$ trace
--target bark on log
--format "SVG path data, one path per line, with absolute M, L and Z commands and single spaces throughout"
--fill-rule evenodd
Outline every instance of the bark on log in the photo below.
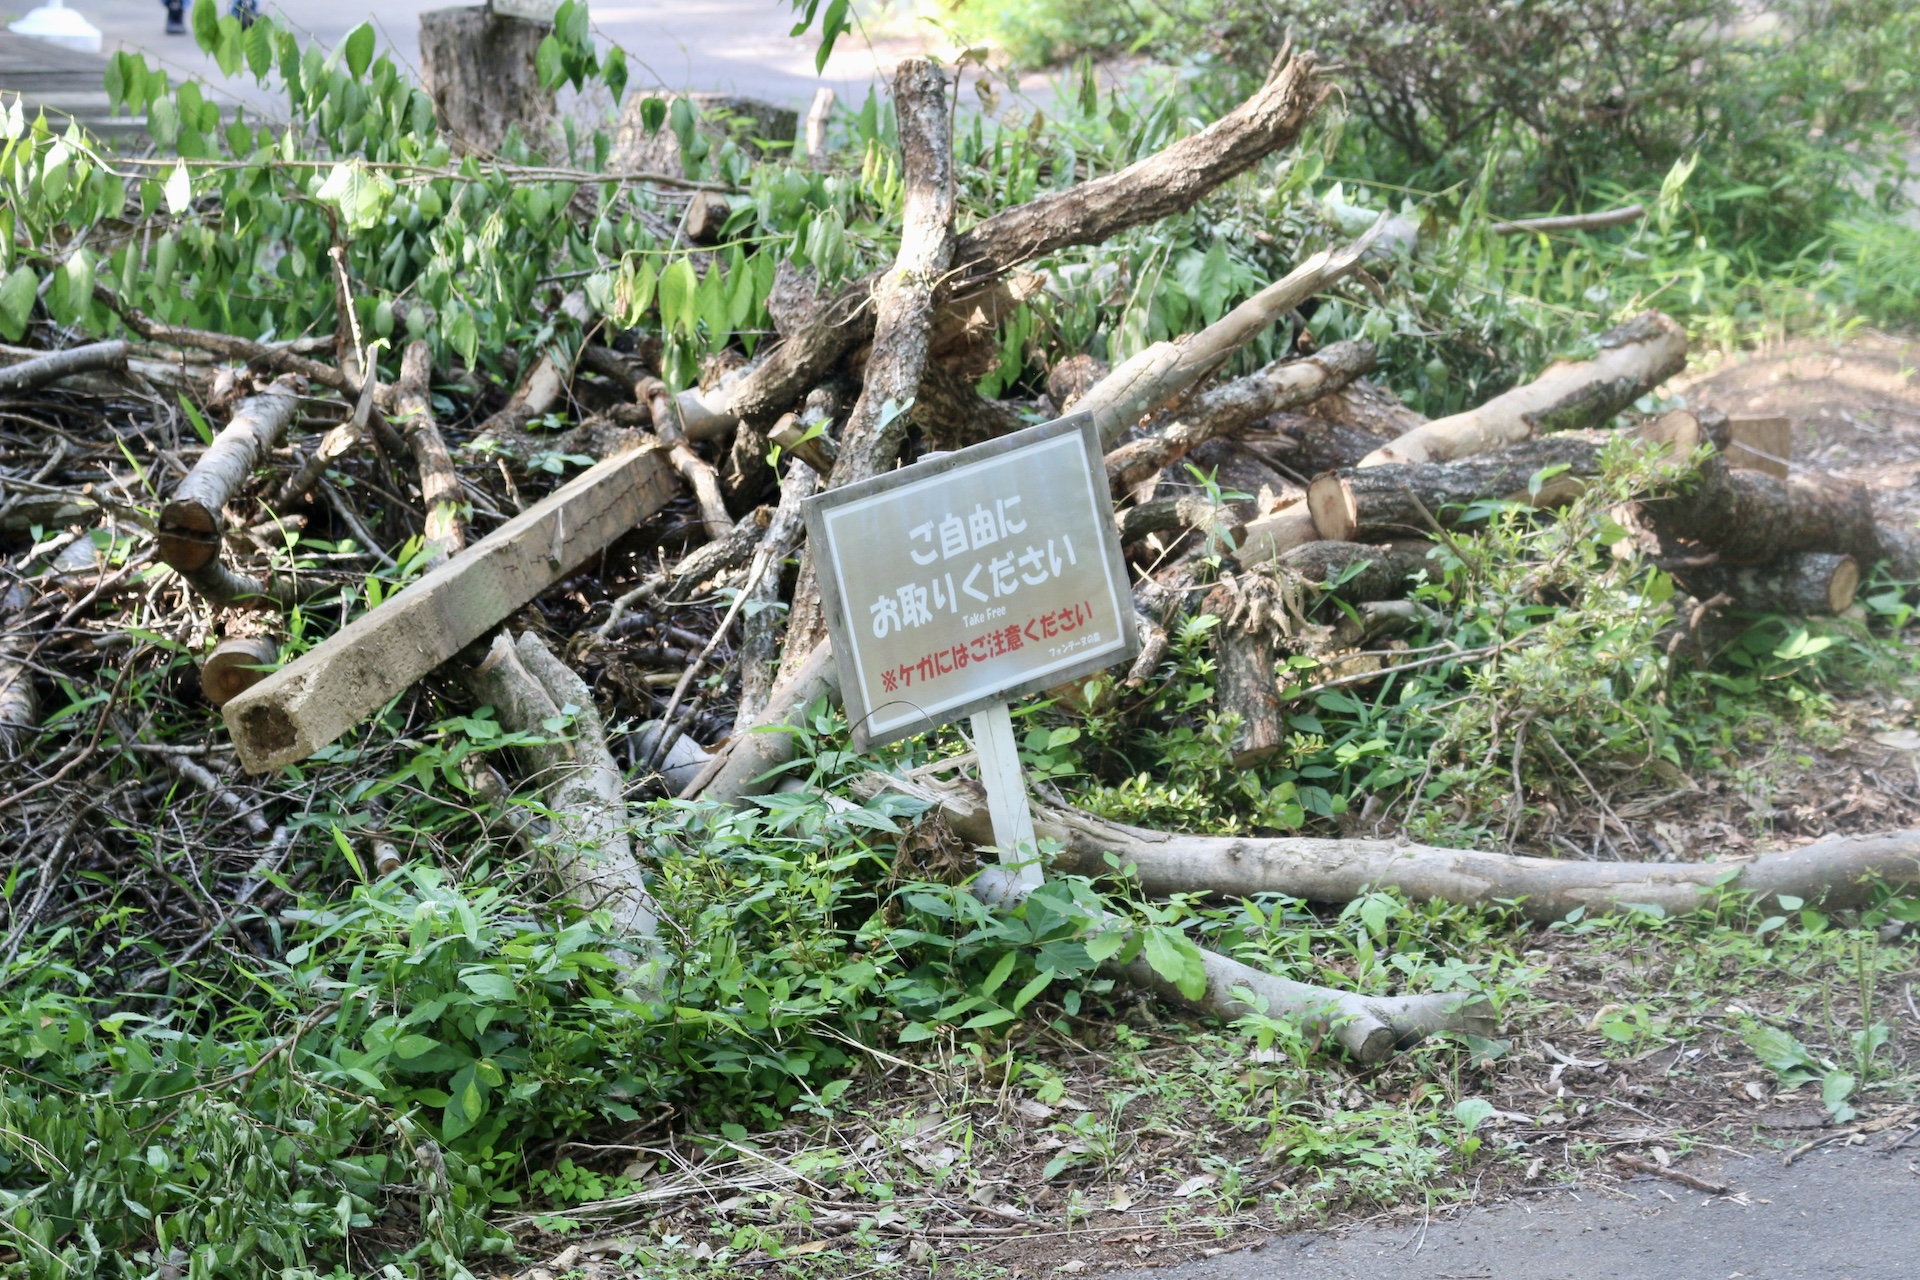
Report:
M 790 676 L 776 684 L 763 711 L 750 728 L 735 731 L 680 796 L 685 799 L 707 798 L 726 804 L 774 790 L 796 756 L 796 729 L 816 701 L 825 698 L 837 705 L 840 696 L 839 677 L 829 641 L 820 642 Z
M 908 420 L 920 430 L 929 448 L 952 451 L 1008 434 L 1026 425 L 1013 405 L 981 396 L 973 379 L 941 360 L 930 360 L 925 368 Z
M 34 389 L 76 374 L 95 372 L 123 372 L 127 371 L 128 345 L 125 340 L 113 340 L 56 351 L 0 369 L 0 394 Z
M 1276 582 L 1261 575 L 1251 574 L 1226 580 L 1215 586 L 1202 605 L 1202 612 L 1220 619 L 1214 629 L 1213 646 L 1216 659 L 1215 707 L 1240 718 L 1230 747 L 1235 768 L 1248 768 L 1270 758 L 1284 742 L 1285 732 L 1276 673 L 1282 604 Z
M 1368 254 L 1387 236 L 1394 225 L 1383 215 L 1370 230 L 1349 245 L 1316 253 L 1281 279 L 1261 290 L 1205 329 L 1172 341 L 1157 343 L 1122 363 L 1075 402 L 1074 411 L 1093 414 L 1104 448 L 1109 448 L 1145 414 L 1178 402 L 1229 358 L 1286 313 L 1358 269 Z
M 224 506 L 238 494 L 257 465 L 279 441 L 294 416 L 304 386 L 300 379 L 290 374 L 277 380 L 264 392 L 240 402 L 228 423 L 164 504 L 158 518 L 156 539 L 162 560 L 185 576 L 218 560 L 225 527 Z
M 1249 447 L 1304 477 L 1354 466 L 1386 441 L 1382 436 L 1357 428 L 1301 414 L 1275 414 L 1243 438 Z
M 408 445 L 416 464 L 425 512 L 424 541 L 433 549 L 430 564 L 439 564 L 465 547 L 465 528 L 461 513 L 465 500 L 461 482 L 433 415 L 428 385 L 431 366 L 431 348 L 424 340 L 410 343 L 403 356 L 401 375 L 395 388 L 396 424 Z
M 431 98 L 441 127 L 459 151 L 491 155 L 499 150 L 510 129 L 517 127 L 522 136 L 536 142 L 554 117 L 555 96 L 542 85 L 535 62 L 540 44 L 552 26 L 498 14 L 484 6 L 427 11 L 420 14 L 419 42 L 422 86 Z
M 1347 386 L 1306 406 L 1302 411 L 1305 415 L 1389 440 L 1423 425 L 1430 420 L 1404 404 L 1398 396 L 1365 380 L 1357 379 Z
M 1288 57 L 1255 95 L 1211 125 L 1116 173 L 990 216 L 959 237 L 954 246 L 955 275 L 943 282 L 942 296 L 963 297 L 987 286 L 995 277 L 1020 264 L 1074 245 L 1097 244 L 1123 231 L 1180 212 L 1274 152 L 1292 144 L 1329 92 L 1310 53 Z M 732 415 L 771 424 L 848 353 L 873 334 L 872 277 L 845 288 L 822 306 L 812 325 L 779 347 L 728 395 Z
M 39 705 L 32 672 L 25 662 L 21 642 L 14 638 L 0 639 L 0 757 L 9 757 L 20 752 L 38 724 Z
M 1360 466 L 1448 461 L 1523 441 L 1536 434 L 1600 425 L 1685 367 L 1687 345 L 1684 330 L 1659 312 L 1646 312 L 1596 339 L 1597 353 L 1589 360 L 1555 362 L 1534 381 L 1507 392 L 1470 411 L 1430 422 L 1402 435 L 1363 459 Z
M 1702 566 L 1676 570 L 1675 575 L 1683 588 L 1698 599 L 1707 600 L 1723 595 L 1730 598 L 1734 608 L 1750 611 L 1805 616 L 1839 615 L 1852 605 L 1861 579 L 1858 561 L 1851 555 L 1821 552 L 1797 552 L 1764 566 Z
M 1201 493 L 1174 498 L 1163 499 L 1125 508 L 1116 514 L 1116 523 L 1122 545 L 1128 545 L 1155 533 L 1194 530 L 1237 546 L 1244 530 L 1230 506 L 1214 502 Z
M 644 956 L 657 932 L 658 912 L 632 848 L 623 796 L 623 776 L 607 746 L 605 730 L 589 688 L 529 631 L 514 641 L 504 632 L 496 637 L 485 658 L 468 678 L 476 697 L 494 707 L 504 728 L 534 736 L 539 744 L 520 748 L 533 765 L 553 821 L 545 843 L 570 900 L 586 911 L 608 910 L 620 936 L 640 939 Z M 658 989 L 660 976 L 647 957 L 637 966 L 623 966 L 622 978 L 646 990 Z M 568 736 L 557 740 L 548 729 L 568 703 L 578 708 Z
M 1638 518 L 1665 543 L 1690 542 L 1716 551 L 1727 564 L 1766 564 L 1793 553 L 1812 551 L 1851 555 L 1864 570 L 1884 562 L 1891 577 L 1904 581 L 1920 580 L 1920 536 L 1900 526 L 1878 524 L 1866 488 L 1824 475 L 1796 473 L 1783 480 L 1761 471 L 1732 468 L 1720 454 L 1703 461 L 1696 481 L 1679 495 L 1639 503 Z
M 1067 357 L 1048 372 L 1047 393 L 1060 414 L 1070 413 L 1078 400 L 1111 373 L 1111 365 L 1089 354 L 1084 353 Z
M 1722 885 L 1755 895 L 1762 902 L 1783 894 L 1843 909 L 1871 903 L 1875 877 L 1895 887 L 1920 884 L 1920 830 L 1827 839 L 1800 848 L 1763 854 L 1753 859 L 1695 863 L 1597 863 L 1366 840 L 1189 836 L 1126 826 L 1081 811 L 1034 804 L 1036 835 L 1062 845 L 1053 870 L 1096 877 L 1108 873 L 1106 853 L 1113 853 L 1137 874 L 1139 891 L 1156 898 L 1182 893 L 1212 893 L 1239 898 L 1271 893 L 1330 903 L 1346 903 L 1372 889 L 1397 888 L 1413 900 L 1488 907 L 1517 899 L 1519 912 L 1539 924 L 1559 920 L 1578 907 L 1591 913 L 1652 904 L 1673 915 L 1709 904 Z M 925 793 L 970 840 L 988 829 L 985 802 L 964 787 L 920 783 Z
M 1255 373 L 1209 389 L 1192 397 L 1180 410 L 1177 420 L 1153 433 L 1113 448 L 1105 457 L 1109 485 L 1117 495 L 1128 491 L 1205 441 L 1240 430 L 1267 415 L 1320 398 L 1373 368 L 1375 352 L 1371 342 L 1338 342 L 1307 358 L 1276 361 Z
M 1459 518 L 1457 508 L 1485 500 L 1508 500 L 1543 507 L 1560 505 L 1583 491 L 1584 478 L 1599 474 L 1601 452 L 1616 436 L 1608 431 L 1580 431 L 1539 438 L 1492 453 L 1444 464 L 1364 466 L 1315 478 L 1306 500 L 1317 536 L 1338 541 L 1378 541 L 1430 534 L 1429 516 L 1447 526 Z M 1546 480 L 1537 494 L 1530 490 L 1534 476 L 1552 466 L 1566 469 Z
M 749 603 L 742 620 L 743 637 L 738 659 L 742 677 L 734 730 L 735 735 L 749 730 L 765 711 L 771 697 L 782 626 L 779 606 L 784 566 L 793 555 L 805 531 L 801 504 L 817 490 L 819 479 L 817 471 L 797 456 L 788 468 L 779 503 L 766 533 L 763 554 L 769 557 L 769 568 L 756 579 L 749 591 Z
M 1305 583 L 1322 589 L 1326 594 L 1352 604 L 1388 600 L 1405 593 L 1408 580 L 1425 568 L 1437 578 L 1439 569 L 1428 562 L 1436 544 L 1424 541 L 1405 541 L 1375 545 L 1321 539 L 1296 548 L 1278 557 L 1278 566 Z
M 246 769 L 255 773 L 297 762 L 334 739 L 666 504 L 677 488 L 662 450 L 652 446 L 614 457 L 594 466 L 279 671 L 228 703 L 221 711 Z
M 863 390 L 842 433 L 840 453 L 827 484 L 839 487 L 891 470 L 908 424 L 906 409 L 919 390 L 926 361 L 936 290 L 953 259 L 955 198 L 952 168 L 952 145 L 944 73 L 928 58 L 911 58 L 900 63 L 894 75 L 893 96 L 903 160 L 903 203 L 901 241 L 894 268 L 873 285 L 875 321 L 873 348 L 867 362 Z

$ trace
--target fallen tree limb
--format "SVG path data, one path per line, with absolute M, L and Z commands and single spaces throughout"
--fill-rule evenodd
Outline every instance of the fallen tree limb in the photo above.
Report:
M 1920 884 L 1920 829 L 1827 840 L 1742 861 L 1690 863 L 1594 863 L 1366 840 L 1189 836 L 1122 825 L 1081 811 L 1035 804 L 1036 835 L 1062 846 L 1054 870 L 1093 876 L 1106 875 L 1109 851 L 1135 870 L 1141 892 L 1155 898 L 1181 893 L 1213 893 L 1237 898 L 1272 893 L 1331 903 L 1347 903 L 1371 889 L 1395 888 L 1414 900 L 1487 907 L 1518 899 L 1517 911 L 1539 924 L 1561 919 L 1578 907 L 1594 913 L 1649 905 L 1676 915 L 1707 905 L 1722 887 L 1749 893 L 1764 901 L 1782 894 L 1845 909 L 1870 903 L 1875 880 L 1897 886 Z M 990 830 L 984 804 L 963 787 L 927 786 L 956 829 L 971 840 Z
M 1212 636 L 1216 665 L 1215 706 L 1239 719 L 1229 750 L 1235 768 L 1248 768 L 1271 757 L 1286 740 L 1276 670 L 1284 607 L 1278 583 L 1260 573 L 1225 578 L 1206 596 L 1201 612 L 1219 619 Z
M 1097 244 L 1123 231 L 1180 212 L 1274 152 L 1292 144 L 1330 91 L 1310 53 L 1282 57 L 1266 83 L 1243 104 L 1207 127 L 1114 174 L 1047 195 L 985 219 L 957 238 L 953 253 L 954 273 L 942 283 L 942 296 L 963 297 L 990 284 L 995 277 L 1021 264 L 1074 245 Z M 729 391 L 726 408 L 734 416 L 771 424 L 873 332 L 872 277 L 844 288 L 819 308 L 812 323 L 770 353 L 769 358 Z
M 157 524 L 157 543 L 161 560 L 184 575 L 218 558 L 225 526 L 224 506 L 236 496 L 259 463 L 280 440 L 296 412 L 303 387 L 298 377 L 284 376 L 261 393 L 241 401 L 228 422 L 161 508 Z
M 465 547 L 465 523 L 461 514 L 466 502 L 461 482 L 433 415 L 428 383 L 431 370 L 431 348 L 423 339 L 409 344 L 403 356 L 400 378 L 394 388 L 396 423 L 415 460 L 425 513 L 424 540 L 433 549 L 431 563 L 439 564 Z
M 1146 414 L 1177 402 L 1234 354 L 1286 313 L 1358 269 L 1369 253 L 1397 226 L 1384 214 L 1366 233 L 1350 244 L 1316 253 L 1282 278 L 1263 289 L 1205 329 L 1176 340 L 1156 343 L 1121 364 L 1074 402 L 1073 411 L 1093 414 L 1103 446 L 1107 449 Z
M 1589 359 L 1556 362 L 1530 383 L 1517 387 L 1472 410 L 1424 424 L 1400 436 L 1361 460 L 1360 466 L 1447 461 L 1517 443 L 1535 435 L 1600 425 L 1685 367 L 1687 347 L 1685 333 L 1672 319 L 1650 310 L 1596 338 L 1597 353 Z
M 543 846 L 551 854 L 569 899 L 584 910 L 610 912 L 617 936 L 651 940 L 656 936 L 658 912 L 633 851 L 623 797 L 623 775 L 607 747 L 605 730 L 588 687 L 529 631 L 514 641 L 504 632 L 496 636 L 485 658 L 468 678 L 475 695 L 493 706 L 506 729 L 534 736 L 539 744 L 522 747 L 543 789 L 553 827 Z M 658 976 L 643 965 L 624 969 L 623 978 L 646 988 L 658 988 Z M 578 709 L 565 738 L 549 730 L 569 703 Z
M 903 200 L 901 240 L 894 267 L 872 286 L 875 321 L 873 346 L 866 367 L 862 391 L 842 432 L 839 453 L 827 487 L 841 487 L 892 469 L 908 424 L 907 410 L 920 386 L 926 363 L 936 290 L 953 259 L 955 198 L 952 168 L 952 147 L 944 73 L 928 58 L 910 58 L 899 63 L 893 79 L 893 98 L 903 159 Z
M 114 312 L 135 335 L 152 343 L 202 350 L 261 369 L 302 377 L 313 383 L 347 394 L 357 393 L 358 387 L 338 368 L 296 353 L 288 345 L 263 343 L 230 335 L 157 322 L 138 308 L 126 303 L 105 286 L 95 283 L 93 296 Z
M 295 763 L 327 744 L 664 505 L 676 490 L 673 474 L 660 448 L 644 447 L 601 462 L 227 704 L 221 711 L 245 767 L 251 773 Z
M 781 582 L 785 563 L 794 553 L 804 535 L 802 504 L 816 491 L 819 481 L 818 472 L 797 455 L 788 467 L 779 502 L 765 536 L 761 554 L 768 558 L 767 570 L 756 576 L 748 593 L 748 607 L 742 619 L 742 642 L 738 656 L 741 683 L 734 733 L 749 731 L 765 710 L 772 696 L 774 668 L 779 654 Z
M 1116 495 L 1128 491 L 1208 440 L 1237 431 L 1275 412 L 1314 401 L 1372 369 L 1375 356 L 1373 344 L 1365 342 L 1338 342 L 1307 358 L 1276 361 L 1255 373 L 1197 393 L 1182 407 L 1176 421 L 1152 433 L 1112 449 L 1104 459 L 1109 483 Z
M 1553 216 L 1491 223 L 1488 230 L 1497 235 L 1522 234 L 1552 234 L 1570 232 L 1600 230 L 1632 223 L 1644 219 L 1646 211 L 1642 205 L 1636 203 L 1617 209 L 1585 214 Z
M 126 372 L 128 365 L 128 345 L 125 340 L 113 340 L 60 350 L 0 369 L 0 393 L 33 389 L 75 374 L 94 372 Z
M 284 509 L 302 501 L 323 478 L 330 467 L 369 440 L 369 421 L 378 387 L 376 379 L 364 382 L 348 418 L 326 431 L 312 453 L 274 495 L 273 507 Z
M 1387 438 L 1362 429 L 1296 413 L 1284 413 L 1268 418 L 1260 434 L 1245 441 L 1263 456 L 1282 464 L 1302 478 L 1353 466 L 1385 442 Z
M 661 379 L 648 377 L 635 386 L 636 397 L 650 409 L 655 434 L 667 447 L 672 464 L 688 484 L 701 511 L 703 528 L 710 542 L 724 539 L 734 523 L 727 510 L 718 477 L 713 468 L 693 450 L 679 421 L 677 402 Z

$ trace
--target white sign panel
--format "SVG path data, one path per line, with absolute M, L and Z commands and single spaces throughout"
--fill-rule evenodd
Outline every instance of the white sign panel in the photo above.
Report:
M 804 511 L 856 749 L 909 736 L 991 705 L 1129 660 L 1137 650 L 1132 606 L 1099 444 L 1091 417 L 1079 414 L 818 495 Z

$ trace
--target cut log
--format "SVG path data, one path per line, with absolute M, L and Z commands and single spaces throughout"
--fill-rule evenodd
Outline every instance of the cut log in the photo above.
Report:
M 236 637 L 222 640 L 207 657 L 200 667 L 200 684 L 203 695 L 215 707 L 223 706 L 234 697 L 261 681 L 278 658 L 278 646 L 268 637 Z
M 426 513 L 423 537 L 432 550 L 430 564 L 440 563 L 466 546 L 462 512 L 466 504 L 463 488 L 433 414 L 428 384 L 431 367 L 431 348 L 424 340 L 411 343 L 404 353 L 400 378 L 395 388 L 396 424 L 414 457 Z
M 1306 543 L 1278 557 L 1278 568 L 1336 598 L 1354 604 L 1388 600 L 1405 593 L 1408 581 L 1424 569 L 1437 579 L 1440 570 L 1428 560 L 1436 545 L 1425 541 L 1404 541 L 1375 545 L 1323 540 Z
M 554 119 L 555 95 L 543 87 L 536 63 L 540 43 L 552 26 L 496 13 L 488 5 L 427 11 L 420 14 L 419 43 L 422 86 L 433 102 L 439 123 L 457 150 L 489 156 L 499 150 L 510 130 L 536 143 Z
M 1257 573 L 1222 580 L 1206 597 L 1201 611 L 1219 620 L 1212 634 L 1216 665 L 1215 705 L 1220 711 L 1237 716 L 1238 724 L 1230 747 L 1235 768 L 1247 768 L 1269 759 L 1286 740 L 1277 678 L 1278 644 L 1284 621 L 1284 606 L 1277 583 Z
M 1375 353 L 1371 342 L 1338 342 L 1307 358 L 1276 361 L 1248 377 L 1236 379 L 1193 396 L 1181 409 L 1177 420 L 1150 434 L 1112 449 L 1104 459 L 1109 482 L 1115 494 L 1123 494 L 1207 440 L 1237 431 L 1270 414 L 1318 399 L 1373 368 Z
M 1173 341 L 1156 343 L 1121 364 L 1075 402 L 1074 411 L 1093 414 L 1104 448 L 1108 448 L 1147 413 L 1176 403 L 1279 318 L 1358 269 L 1369 255 L 1396 227 L 1384 214 L 1369 231 L 1349 245 L 1316 253 L 1278 281 L 1272 283 L 1204 329 Z M 1348 359 L 1358 354 L 1349 348 Z
M 873 348 L 867 362 L 863 390 L 842 433 L 840 454 L 827 483 L 836 488 L 892 470 L 908 423 L 907 410 L 922 383 L 937 287 L 953 259 L 955 198 L 945 74 L 928 58 L 910 58 L 900 63 L 894 74 L 893 97 L 903 161 L 903 200 L 901 242 L 893 269 L 872 286 L 875 320 Z
M 1243 437 L 1249 447 L 1300 475 L 1310 477 L 1324 472 L 1353 466 L 1385 442 L 1385 437 L 1361 429 L 1301 414 L 1283 413 L 1268 418 Z
M 204 567 L 218 559 L 225 527 L 224 505 L 238 495 L 248 478 L 284 434 L 297 409 L 299 395 L 305 391 L 303 380 L 291 374 L 277 380 L 264 392 L 241 401 L 227 424 L 171 495 L 159 513 L 156 540 L 162 561 L 184 575 Z
M 0 394 L 34 389 L 73 375 L 92 372 L 126 372 L 128 365 L 128 345 L 125 340 L 114 340 L 64 349 L 0 368 Z
M 1112 175 L 1049 194 L 984 220 L 956 239 L 953 256 L 957 273 L 941 282 L 943 296 L 963 297 L 988 286 L 993 279 L 1018 265 L 1074 245 L 1098 244 L 1132 227 L 1147 224 L 1183 210 L 1276 151 L 1292 144 L 1331 90 L 1309 53 L 1287 58 L 1256 94 L 1213 124 Z M 873 332 L 874 314 L 869 302 L 873 276 L 845 288 L 824 304 L 806 329 L 778 347 L 728 396 L 728 408 L 736 416 L 771 424 Z
M 1762 471 L 1734 469 L 1719 453 L 1702 462 L 1696 480 L 1675 496 L 1640 502 L 1636 514 L 1642 525 L 1656 533 L 1671 555 L 1682 542 L 1713 550 L 1727 564 L 1767 564 L 1795 552 L 1817 551 L 1852 556 L 1865 571 L 1883 562 L 1894 579 L 1910 582 L 1920 578 L 1920 536 L 1905 528 L 1877 522 L 1869 492 L 1862 486 L 1823 475 L 1795 473 L 1784 480 Z
M 657 990 L 660 978 L 650 955 L 659 915 L 632 848 L 623 796 L 623 776 L 607 746 L 606 733 L 589 688 L 529 631 L 513 642 L 505 632 L 495 637 L 486 657 L 468 678 L 476 697 L 494 707 L 504 729 L 529 735 L 534 744 L 519 748 L 530 760 L 552 817 L 552 829 L 543 847 L 551 856 L 568 898 L 585 911 L 608 911 L 618 935 L 640 941 L 643 957 L 639 965 L 623 966 L 622 979 L 644 990 Z M 562 707 L 576 707 L 570 731 L 559 737 L 548 728 L 562 718 Z
M 1857 560 L 1851 555 L 1821 552 L 1795 552 L 1763 566 L 1700 566 L 1677 569 L 1674 576 L 1689 593 L 1703 601 L 1724 595 L 1730 599 L 1733 607 L 1747 611 L 1807 616 L 1840 615 L 1853 604 L 1861 576 Z
M 602 461 L 225 706 L 222 713 L 245 767 L 253 773 L 297 762 L 333 740 L 663 506 L 675 493 L 675 479 L 662 449 L 647 447 Z
M 1838 908 L 1861 907 L 1873 901 L 1877 885 L 1920 885 L 1920 829 L 1826 840 L 1745 860 L 1657 864 L 1584 862 L 1368 840 L 1191 836 L 1143 829 L 1035 802 L 1034 815 L 1038 838 L 1061 844 L 1052 870 L 1092 876 L 1109 875 L 1108 852 L 1136 875 L 1138 891 L 1155 898 L 1184 893 L 1210 893 L 1239 898 L 1275 893 L 1325 903 L 1347 903 L 1371 890 L 1395 888 L 1412 899 L 1491 908 L 1517 899 L 1517 911 L 1539 924 L 1559 920 L 1578 907 L 1591 913 L 1653 905 L 1673 916 L 1712 904 L 1723 886 L 1753 894 L 1763 905 L 1782 894 Z M 972 840 L 989 840 L 984 803 L 966 787 L 922 782 L 921 794 L 938 805 L 957 831 Z
M 831 87 L 822 86 L 817 88 L 805 119 L 805 153 L 810 160 L 817 161 L 823 158 L 826 144 L 826 130 L 835 104 L 836 94 Z
M 1556 362 L 1533 381 L 1507 392 L 1470 411 L 1429 422 L 1402 435 L 1363 459 L 1360 467 L 1448 461 L 1523 441 L 1536 434 L 1599 426 L 1685 367 L 1687 345 L 1684 329 L 1660 312 L 1646 312 L 1595 339 L 1596 353 L 1590 359 Z
M 838 443 L 825 433 L 823 420 L 814 414 L 785 414 L 770 433 L 771 442 L 807 464 L 816 474 L 823 475 L 830 473 L 839 453 Z M 816 426 L 822 429 L 816 433 Z
M 1398 396 L 1363 379 L 1356 379 L 1345 387 L 1304 407 L 1301 412 L 1310 417 L 1390 440 L 1422 425 L 1429 420 L 1403 403 Z
M 1213 501 L 1203 494 L 1193 494 L 1176 498 L 1162 499 L 1122 509 L 1115 518 L 1122 545 L 1128 545 L 1155 533 L 1192 529 L 1237 547 L 1244 530 L 1230 506 Z
M 719 243 L 725 225 L 732 213 L 732 208 L 725 196 L 712 192 L 703 191 L 695 193 L 686 210 L 684 224 L 687 239 L 695 245 L 711 246 Z
M 1444 464 L 1363 466 L 1314 478 L 1306 502 L 1317 536 L 1338 541 L 1380 541 L 1431 534 L 1430 518 L 1448 526 L 1458 520 L 1461 507 L 1488 500 L 1517 502 L 1539 507 L 1560 506 L 1583 491 L 1586 479 L 1599 474 L 1601 453 L 1616 436 L 1610 431 L 1578 431 L 1543 437 L 1491 453 Z M 1538 473 L 1556 467 L 1565 469 L 1543 481 L 1537 492 L 1531 487 Z

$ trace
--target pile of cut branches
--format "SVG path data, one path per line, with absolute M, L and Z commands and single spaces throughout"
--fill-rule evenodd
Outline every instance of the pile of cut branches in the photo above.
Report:
M 1290 752 L 1295 704 L 1441 667 L 1465 683 L 1534 643 L 1523 630 L 1471 648 L 1445 636 L 1446 583 L 1473 569 L 1472 540 L 1494 523 L 1606 518 L 1612 557 L 1683 592 L 1662 639 L 1668 661 L 1709 657 L 1720 613 L 1842 614 L 1866 573 L 1920 580 L 1920 538 L 1876 520 L 1866 493 L 1816 475 L 1739 467 L 1739 425 L 1706 408 L 1656 410 L 1655 389 L 1685 366 L 1686 336 L 1660 313 L 1634 315 L 1530 381 L 1459 414 L 1428 422 L 1371 381 L 1377 353 L 1366 341 L 1313 342 L 1310 314 L 1333 289 L 1385 290 L 1420 247 L 1413 223 L 1390 216 L 1321 248 L 1197 329 L 1108 364 L 1087 351 L 1053 362 L 1043 395 L 982 395 L 1020 309 L 1061 291 L 1049 261 L 1182 215 L 1292 148 L 1331 90 L 1310 54 L 1283 54 L 1258 92 L 1218 120 L 1122 166 L 963 221 L 946 71 L 913 58 L 894 73 L 891 126 L 868 139 L 860 181 L 787 165 L 713 164 L 714 178 L 544 166 L 511 135 L 502 155 L 453 155 L 416 91 L 354 36 L 327 61 L 264 22 L 242 44 L 257 73 L 280 61 L 313 157 L 233 122 L 223 160 L 209 139 L 221 117 L 122 57 L 116 93 L 170 126 L 175 156 L 118 158 L 15 118 L 0 167 L 20 208 L 5 219 L 7 349 L 0 373 L 0 532 L 10 551 L 0 617 L 0 819 L 17 835 L 1 962 L 60 954 L 116 995 L 171 1001 L 209 953 L 283 961 L 282 908 L 346 862 L 367 881 L 428 861 L 466 868 L 504 846 L 541 852 L 559 894 L 625 941 L 614 986 L 642 1001 L 662 994 L 671 929 L 630 803 L 651 795 L 732 804 L 786 785 L 837 684 L 800 512 L 808 496 L 1068 412 L 1090 414 L 1100 431 L 1143 644 L 1133 667 L 1055 693 L 1061 714 L 1095 720 L 1163 681 L 1183 636 L 1211 644 L 1216 726 L 1247 776 Z M 1054 795 L 1036 813 L 1054 872 L 1100 877 L 1118 862 L 1148 895 L 1279 893 L 1330 902 L 1393 886 L 1414 898 L 1481 904 L 1517 899 L 1536 920 L 1631 902 L 1684 911 L 1727 889 L 1858 906 L 1872 884 L 1920 879 L 1920 834 L 1836 839 L 1743 863 L 1590 863 L 1335 837 L 1194 835 L 1122 825 Z M 1115 978 L 1226 1016 L 1287 1015 L 1366 1062 L 1436 1031 L 1491 1035 L 1491 1009 L 1464 993 L 1362 994 L 1291 981 L 1188 943 L 1153 946 L 1117 917 L 1096 917 L 1086 952 Z M 929 840 L 991 840 L 967 755 L 876 763 L 854 789 L 906 796 Z M 841 198 L 883 206 L 890 254 L 836 285 L 820 265 Z M 748 265 L 744 230 L 791 182 L 811 190 L 790 261 Z M 396 814 L 442 780 L 471 812 L 443 839 Z M 511 755 L 435 748 L 449 716 Z M 665 240 L 666 268 L 616 246 Z

